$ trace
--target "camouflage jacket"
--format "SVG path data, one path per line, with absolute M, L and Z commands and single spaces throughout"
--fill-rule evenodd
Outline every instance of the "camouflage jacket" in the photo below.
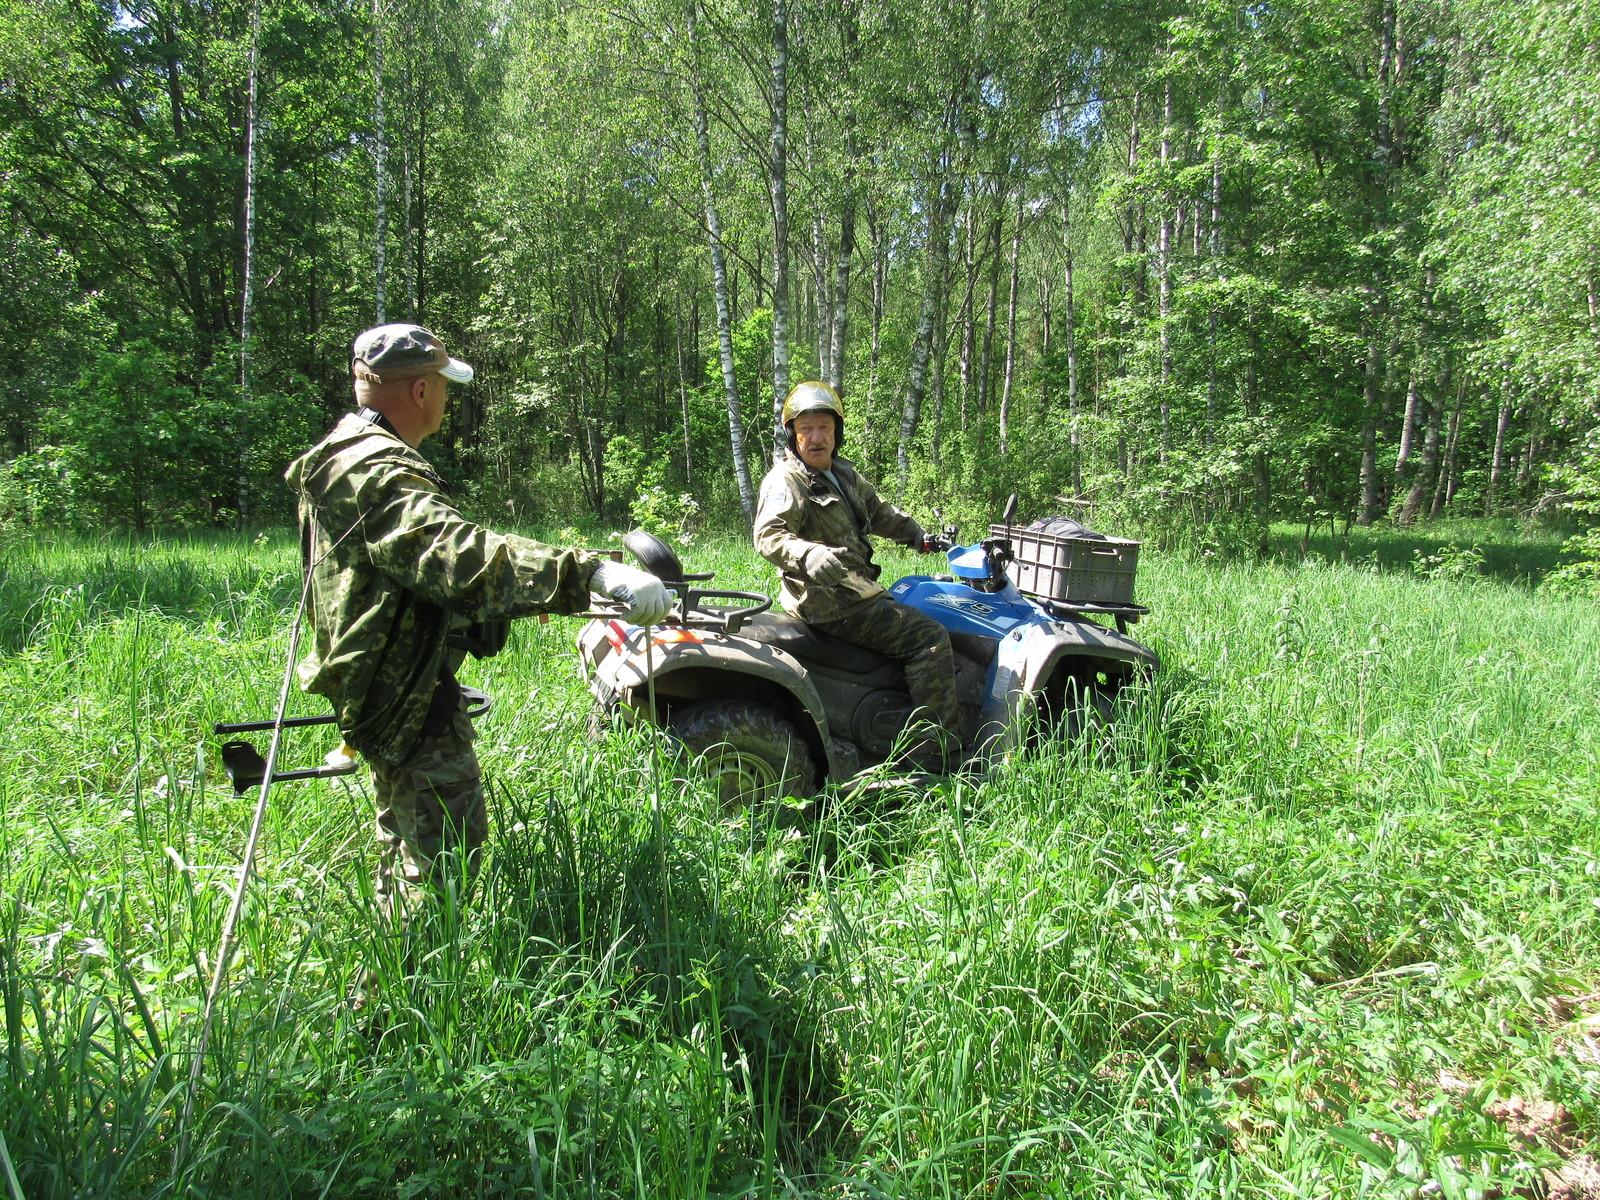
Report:
M 884 500 L 847 460 L 834 456 L 833 473 L 843 490 L 836 489 L 825 473 L 811 468 L 787 450 L 763 479 L 753 537 L 757 551 L 782 570 L 784 609 L 808 621 L 836 620 L 861 603 L 886 593 L 876 581 L 881 569 L 873 562 L 868 533 L 916 547 L 925 534 L 916 520 Z M 849 571 L 837 584 L 821 588 L 806 577 L 803 555 L 816 543 L 833 547 Z
M 290 465 L 285 478 L 299 496 L 299 515 L 309 579 L 308 616 L 315 644 L 298 668 L 303 689 L 330 698 L 347 741 L 365 755 L 395 765 L 404 760 L 419 737 L 448 653 L 445 639 L 453 626 L 547 612 L 577 612 L 588 606 L 588 582 L 600 558 L 578 551 L 556 549 L 522 537 L 497 534 L 467 520 L 448 500 L 441 480 L 420 454 L 383 426 L 351 412 L 323 440 Z

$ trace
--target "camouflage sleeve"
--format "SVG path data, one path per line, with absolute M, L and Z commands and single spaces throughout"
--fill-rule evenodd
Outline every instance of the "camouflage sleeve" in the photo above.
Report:
M 762 482 L 753 534 L 754 545 L 759 554 L 785 572 L 797 575 L 804 574 L 802 559 L 805 553 L 814 543 L 800 537 L 805 504 L 782 471 L 773 470 Z
M 524 537 L 498 534 L 466 519 L 429 478 L 394 463 L 389 469 L 368 477 L 360 491 L 364 516 L 362 531 L 373 565 L 403 587 L 447 609 L 474 620 L 497 620 L 544 612 L 568 613 L 581 611 L 589 605 L 589 581 L 600 558 L 582 551 L 552 547 Z
M 861 506 L 867 517 L 868 532 L 913 547 L 920 547 L 925 535 L 924 530 L 918 522 L 902 510 L 882 499 L 871 484 L 858 475 Z

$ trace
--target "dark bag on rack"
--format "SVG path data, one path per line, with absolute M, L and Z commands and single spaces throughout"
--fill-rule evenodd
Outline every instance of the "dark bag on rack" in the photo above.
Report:
M 1037 532 L 1065 538 L 1089 540 L 1108 540 L 1106 535 L 1092 530 L 1073 518 L 1064 516 L 1038 518 L 1026 527 L 1028 531 Z

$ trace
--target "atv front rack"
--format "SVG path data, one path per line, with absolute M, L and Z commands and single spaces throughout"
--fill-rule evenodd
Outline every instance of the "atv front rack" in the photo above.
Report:
M 1068 620 L 1084 617 L 1111 617 L 1115 622 L 1118 632 L 1125 635 L 1130 625 L 1135 624 L 1150 611 L 1146 606 L 1130 603 L 1086 602 L 1072 602 L 1055 599 L 1030 592 L 1023 592 L 1031 599 L 1040 605 L 1053 616 Z
M 267 761 L 250 741 L 234 740 L 220 746 L 224 769 L 236 795 L 261 785 L 266 775 Z M 342 745 L 328 756 L 328 760 L 320 767 L 272 773 L 272 782 L 277 782 L 336 777 L 354 773 L 360 761 L 351 754 L 344 754 Z M 474 720 L 488 712 L 494 703 L 492 697 L 479 689 L 462 686 L 461 691 L 466 704 L 466 715 Z M 216 735 L 271 730 L 279 723 L 267 720 L 236 723 L 216 723 L 212 729 Z M 282 729 L 335 724 L 335 714 L 330 713 L 320 716 L 288 718 L 281 723 Z

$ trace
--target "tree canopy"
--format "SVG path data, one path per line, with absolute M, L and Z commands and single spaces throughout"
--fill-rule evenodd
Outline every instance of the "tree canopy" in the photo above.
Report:
M 1266 4 L 979 0 L 908 6 L 841 0 L 571 2 L 388 0 L 0 0 L 0 347 L 14 365 L 0 394 L 6 521 L 162 525 L 284 520 L 283 462 L 349 401 L 347 352 L 355 332 L 384 318 L 424 321 L 480 369 L 431 452 L 476 504 L 526 520 L 625 519 L 631 507 L 686 493 L 716 520 L 736 522 L 774 442 L 771 410 L 789 381 L 830 378 L 847 399 L 850 453 L 905 501 L 987 513 L 1011 490 L 1037 512 L 1073 499 L 1108 504 L 1145 528 L 1180 527 L 1223 549 L 1259 545 L 1270 520 L 1414 523 L 1441 514 L 1594 513 L 1597 497 L 1600 67 L 1595 0 L 1287 0 Z

